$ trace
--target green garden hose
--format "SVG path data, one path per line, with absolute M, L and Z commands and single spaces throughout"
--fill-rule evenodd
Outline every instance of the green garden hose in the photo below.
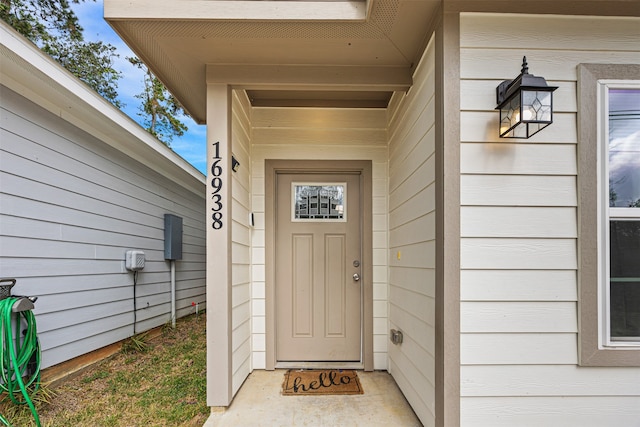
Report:
M 26 388 L 34 385 L 32 393 L 36 392 L 39 385 L 40 375 L 40 347 L 37 335 L 35 316 L 31 310 L 15 313 L 11 310 L 19 298 L 10 297 L 0 301 L 0 328 L 2 344 L 0 362 L 0 393 L 6 393 L 13 403 L 20 405 L 27 404 L 32 412 L 37 426 L 40 427 L 40 421 L 35 407 Z M 32 373 L 28 373 L 28 365 L 34 361 L 36 366 Z M 6 425 L 11 424 L 0 414 L 0 421 Z M 26 327 L 22 333 L 21 329 L 25 321 Z M 12 324 L 16 328 L 12 335 Z

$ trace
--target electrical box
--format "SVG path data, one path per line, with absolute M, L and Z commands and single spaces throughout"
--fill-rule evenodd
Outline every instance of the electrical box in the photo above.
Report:
M 143 269 L 145 264 L 145 255 L 143 251 L 135 250 L 128 250 L 125 255 L 125 269 L 132 271 L 138 271 Z
M 392 329 L 390 331 L 390 339 L 393 344 L 397 345 L 402 344 L 403 340 L 403 334 L 400 330 Z
M 167 260 L 178 260 L 182 259 L 182 247 L 183 225 L 183 218 L 170 214 L 164 214 L 164 226 L 165 224 L 164 233 L 164 258 Z

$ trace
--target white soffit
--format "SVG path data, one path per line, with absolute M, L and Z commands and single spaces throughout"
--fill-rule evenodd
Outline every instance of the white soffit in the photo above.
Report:
M 429 38 L 432 24 L 441 0 L 296 1 L 287 0 L 104 0 L 106 19 L 132 49 L 165 84 L 197 122 L 204 123 L 206 118 L 206 83 L 213 78 L 208 70 L 218 69 L 233 73 L 234 66 L 247 79 L 243 82 L 234 81 L 233 86 L 245 89 L 264 106 L 273 98 L 273 105 L 283 106 L 287 100 L 295 100 L 291 106 L 311 105 L 344 107 L 352 105 L 367 106 L 367 100 L 375 100 L 369 106 L 377 108 L 396 91 L 404 91 L 410 86 L 412 72 Z M 273 74 L 274 67 L 308 69 L 307 81 L 278 81 L 278 74 Z M 347 8 L 366 11 L 363 19 L 353 19 L 353 14 L 342 11 L 338 20 L 310 12 L 319 6 L 324 11 Z M 270 14 L 263 10 L 268 7 L 283 13 L 300 9 L 306 11 L 298 19 Z M 229 17 L 232 10 L 245 14 L 243 19 Z M 342 82 L 335 79 L 340 75 L 349 76 L 350 80 Z M 350 67 L 362 71 L 359 75 L 346 71 Z M 344 91 L 343 96 L 337 96 L 335 91 Z M 291 76 L 284 73 L 281 78 L 287 79 Z M 317 76 L 335 76 L 324 79 Z M 248 68 L 252 76 L 245 75 Z

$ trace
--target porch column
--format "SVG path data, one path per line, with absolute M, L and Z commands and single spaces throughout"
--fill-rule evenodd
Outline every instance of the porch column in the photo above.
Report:
M 436 400 L 435 405 L 437 427 L 454 427 L 460 425 L 460 32 L 460 13 L 444 11 L 436 31 L 436 150 L 436 239 L 437 251 L 436 260 L 435 377 Z
M 231 87 L 225 84 L 207 84 L 207 171 L 206 242 L 207 248 L 206 252 L 207 334 L 207 406 L 228 406 L 232 399 L 231 287 L 231 156 Z

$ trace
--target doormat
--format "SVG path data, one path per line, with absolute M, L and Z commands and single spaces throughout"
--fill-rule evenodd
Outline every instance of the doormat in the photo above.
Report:
M 326 369 L 326 370 L 288 370 L 285 374 L 282 390 L 282 395 L 339 395 L 362 394 L 364 393 L 355 370 Z

